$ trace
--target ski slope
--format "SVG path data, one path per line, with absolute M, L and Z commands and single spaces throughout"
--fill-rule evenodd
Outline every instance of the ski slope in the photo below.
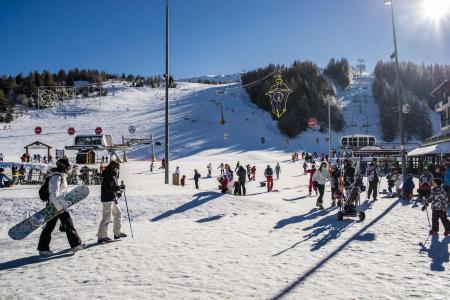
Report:
M 316 144 L 314 139 L 325 137 L 314 131 L 306 132 L 286 145 L 269 114 L 256 108 L 240 89 L 224 95 L 225 125 L 220 125 L 220 108 L 214 86 L 180 82 L 177 89 L 171 92 L 171 171 L 177 166 L 188 178 L 186 187 L 164 185 L 164 171 L 157 169 L 149 172 L 150 147 L 146 146 L 137 147 L 128 153 L 130 161 L 121 166 L 121 178 L 126 184 L 126 194 L 133 224 L 134 237 L 106 245 L 96 245 L 96 235 L 101 216 L 100 187 L 90 185 L 91 195 L 71 209 L 75 227 L 89 248 L 74 255 L 69 252 L 65 235 L 55 229 L 51 246 L 58 254 L 49 258 L 39 258 L 36 250 L 40 229 L 22 241 L 13 241 L 6 236 L 9 228 L 43 205 L 37 197 L 38 186 L 19 186 L 0 190 L 0 296 L 8 298 L 59 299 L 281 299 L 450 299 L 449 279 L 449 237 L 440 236 L 426 241 L 428 230 L 427 214 L 415 205 L 395 199 L 379 197 L 377 202 L 363 200 L 362 207 L 366 213 L 366 220 L 362 222 L 349 218 L 341 222 L 336 221 L 336 209 L 331 207 L 328 185 L 324 200 L 325 211 L 315 209 L 316 197 L 308 196 L 308 179 L 299 163 L 290 162 L 290 151 L 324 151 L 328 146 L 324 143 Z M 72 101 L 56 114 L 49 111 L 33 112 L 14 122 L 11 130 L 0 130 L 0 148 L 8 162 L 16 161 L 23 152 L 23 146 L 38 139 L 58 149 L 73 143 L 73 138 L 67 135 L 67 127 L 74 126 L 78 133 L 92 133 L 98 125 L 118 142 L 122 135 L 129 136 L 128 125 L 136 125 L 135 137 L 151 135 L 163 143 L 164 105 L 162 89 L 139 89 L 123 87 L 112 95 L 96 99 Z M 219 194 L 217 187 L 218 166 L 222 162 L 234 165 L 238 161 L 257 166 L 257 181 L 248 183 L 246 197 Z M 259 185 L 265 165 L 281 164 L 281 178 L 273 183 L 278 192 L 269 193 Z M 346 113 L 357 109 L 350 89 L 339 98 L 347 108 Z M 193 169 L 198 169 L 202 176 L 199 190 L 194 189 Z M 119 202 L 123 210 L 123 231 L 130 235 L 123 198 Z M 205 178 L 207 163 L 213 164 L 213 178 Z M 42 136 L 34 135 L 34 126 L 42 126 Z M 351 86 L 370 84 L 368 78 Z M 163 156 L 163 148 L 155 148 L 159 157 Z M 345 130 L 350 133 L 357 128 L 351 127 Z M 387 187 L 384 179 L 380 189 Z

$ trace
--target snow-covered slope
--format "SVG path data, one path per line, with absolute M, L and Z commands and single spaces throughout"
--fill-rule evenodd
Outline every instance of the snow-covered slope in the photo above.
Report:
M 187 187 L 164 185 L 164 171 L 157 169 L 151 174 L 149 168 L 150 147 L 146 146 L 137 147 L 129 153 L 131 160 L 122 165 L 120 180 L 124 180 L 135 236 L 119 242 L 100 246 L 95 243 L 101 213 L 100 190 L 99 186 L 90 186 L 91 195 L 71 209 L 75 226 L 89 249 L 70 255 L 65 235 L 56 229 L 51 246 L 58 254 L 50 258 L 41 258 L 35 254 L 40 229 L 22 241 L 11 241 L 7 235 L 8 228 L 44 205 L 37 198 L 38 186 L 18 186 L 0 190 L 0 296 L 8 298 L 59 299 L 281 299 L 449 299 L 449 238 L 432 238 L 422 247 L 428 232 L 427 215 L 415 205 L 394 199 L 380 197 L 377 202 L 363 200 L 362 208 L 367 213 L 365 223 L 350 219 L 336 222 L 336 209 L 330 206 L 330 194 L 328 185 L 324 200 L 325 210 L 320 211 L 315 208 L 316 197 L 308 197 L 308 177 L 304 175 L 300 163 L 289 163 L 289 151 L 326 148 L 324 141 L 315 144 L 316 131 L 307 132 L 286 144 L 268 113 L 261 111 L 249 102 L 244 92 L 239 90 L 223 95 L 226 125 L 220 125 L 220 107 L 214 87 L 181 82 L 175 91 L 171 90 L 171 152 L 175 159 L 170 163 L 173 171 L 176 165 L 187 178 Z M 48 111 L 34 112 L 14 122 L 11 130 L 0 130 L 0 148 L 8 161 L 17 160 L 25 145 L 38 139 L 58 149 L 73 142 L 73 137 L 67 136 L 67 127 L 74 126 L 78 133 L 91 133 L 99 125 L 119 143 L 121 135 L 128 135 L 128 125 L 136 125 L 135 137 L 153 136 L 163 142 L 164 103 L 162 89 L 138 89 L 124 88 L 113 96 L 69 102 L 57 115 Z M 247 183 L 247 197 L 218 194 L 216 178 L 220 162 L 235 164 L 238 160 L 243 164 L 256 165 L 258 180 Z M 280 161 L 282 177 L 274 182 L 278 192 L 268 193 L 260 184 L 265 166 Z M 192 177 L 195 168 L 203 175 L 199 190 L 194 189 Z M 122 230 L 129 234 L 124 202 L 121 198 L 124 220 Z M 208 162 L 213 164 L 213 178 L 205 178 Z M 33 133 L 34 126 L 41 126 L 44 132 L 38 137 Z M 352 97 L 351 90 L 342 96 L 344 102 Z M 156 148 L 161 158 L 164 149 Z M 387 188 L 384 179 L 380 189 Z

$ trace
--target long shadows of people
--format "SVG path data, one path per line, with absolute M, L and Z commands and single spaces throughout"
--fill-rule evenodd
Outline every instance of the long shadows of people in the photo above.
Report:
M 17 259 L 1 263 L 0 264 L 0 271 L 2 271 L 12 269 L 16 269 L 24 266 L 36 264 L 48 261 L 62 258 L 70 256 L 74 255 L 73 254 L 70 249 L 66 249 L 66 250 L 61 251 L 51 256 L 46 256 L 48 257 L 36 255 Z
M 178 214 L 202 205 L 210 201 L 214 200 L 218 198 L 223 195 L 221 193 L 213 192 L 202 192 L 195 195 L 194 196 L 195 198 L 191 201 L 182 205 L 177 208 L 173 210 L 170 210 L 152 219 L 151 218 L 151 222 L 156 222 L 169 217 L 175 214 Z
M 274 229 L 280 229 L 288 225 L 299 223 L 308 220 L 314 219 L 326 215 L 335 208 L 331 207 L 323 210 L 318 210 L 317 208 L 311 209 L 308 213 L 292 217 L 278 221 L 278 222 L 274 227 Z
M 448 247 L 450 242 L 450 237 L 447 236 L 440 241 L 438 236 L 433 235 L 431 239 L 431 245 L 427 250 L 426 247 L 423 251 L 428 253 L 428 257 L 432 260 L 430 266 L 431 271 L 436 271 L 440 272 L 445 271 L 444 263 L 449 261 L 450 256 Z
M 365 232 L 385 216 L 401 202 L 397 200 L 390 205 L 386 210 L 356 233 L 336 249 L 324 258 L 317 264 L 308 270 L 273 297 L 271 299 L 275 300 L 280 299 L 287 295 L 317 271 L 346 247 L 354 240 L 373 240 L 375 237 L 370 234 L 364 234 Z

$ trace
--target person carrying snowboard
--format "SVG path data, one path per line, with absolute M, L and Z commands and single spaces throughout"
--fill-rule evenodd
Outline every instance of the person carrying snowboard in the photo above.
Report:
M 267 191 L 270 192 L 272 191 L 273 187 L 273 169 L 269 166 L 271 165 L 267 165 L 267 166 L 264 172 L 264 176 L 266 177 L 267 185 Z
M 48 191 L 49 199 L 47 205 L 52 204 L 60 214 L 58 216 L 50 220 L 45 224 L 40 236 L 37 250 L 41 256 L 49 256 L 54 253 L 50 249 L 51 235 L 59 218 L 61 223 L 60 230 L 65 232 L 70 246 L 73 253 L 86 248 L 86 244 L 83 244 L 74 226 L 70 215 L 65 205 L 64 197 L 66 196 L 68 186 L 66 176 L 71 167 L 70 163 L 67 158 L 61 158 L 56 163 L 56 168 L 52 168 L 48 178 Z
M 373 201 L 377 201 L 378 189 L 378 184 L 380 180 L 381 174 L 381 172 L 376 158 L 373 158 L 372 162 L 369 165 L 367 169 L 367 176 L 369 183 L 369 185 L 367 193 L 367 199 L 371 200 L 370 199 L 370 197 L 373 196 Z
M 431 191 L 430 196 L 426 201 L 423 207 L 422 206 L 422 211 L 425 211 L 431 202 L 432 214 L 432 227 L 429 232 L 430 235 L 438 235 L 439 227 L 439 219 L 440 219 L 445 229 L 444 236 L 448 236 L 450 233 L 450 222 L 447 216 L 448 198 L 446 193 L 442 186 L 442 180 L 439 178 L 434 178 L 434 186 Z
M 196 169 L 195 171 L 194 169 L 194 180 L 196 189 L 199 189 L 199 180 L 201 177 L 201 176 Z
M 118 205 L 118 198 L 122 195 L 121 191 L 126 187 L 122 186 L 119 186 L 118 182 L 120 165 L 115 161 L 111 161 L 107 166 L 101 176 L 103 177 L 101 188 L 102 216 L 97 235 L 99 244 L 107 243 L 113 241 L 107 236 L 108 228 L 108 224 L 111 223 L 111 214 L 113 217 L 113 229 L 114 239 L 117 239 L 128 236 L 125 233 L 121 232 L 122 220 L 122 214 L 119 206 Z
M 277 179 L 278 181 L 279 179 L 279 175 L 281 171 L 281 168 L 278 162 L 275 168 L 275 171 Z
M 238 185 L 239 183 L 238 190 L 238 194 L 239 196 L 244 195 L 245 197 L 246 193 L 246 189 L 245 185 L 246 181 L 246 172 L 245 170 L 241 165 L 236 173 L 238 176 Z

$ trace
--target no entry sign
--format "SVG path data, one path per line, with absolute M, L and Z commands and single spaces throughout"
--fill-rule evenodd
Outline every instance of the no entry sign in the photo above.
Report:
M 40 126 L 36 126 L 34 131 L 36 135 L 40 135 L 42 131 L 42 128 Z
M 317 127 L 317 119 L 313 118 L 309 118 L 308 121 L 308 126 L 309 128 L 313 128 Z

